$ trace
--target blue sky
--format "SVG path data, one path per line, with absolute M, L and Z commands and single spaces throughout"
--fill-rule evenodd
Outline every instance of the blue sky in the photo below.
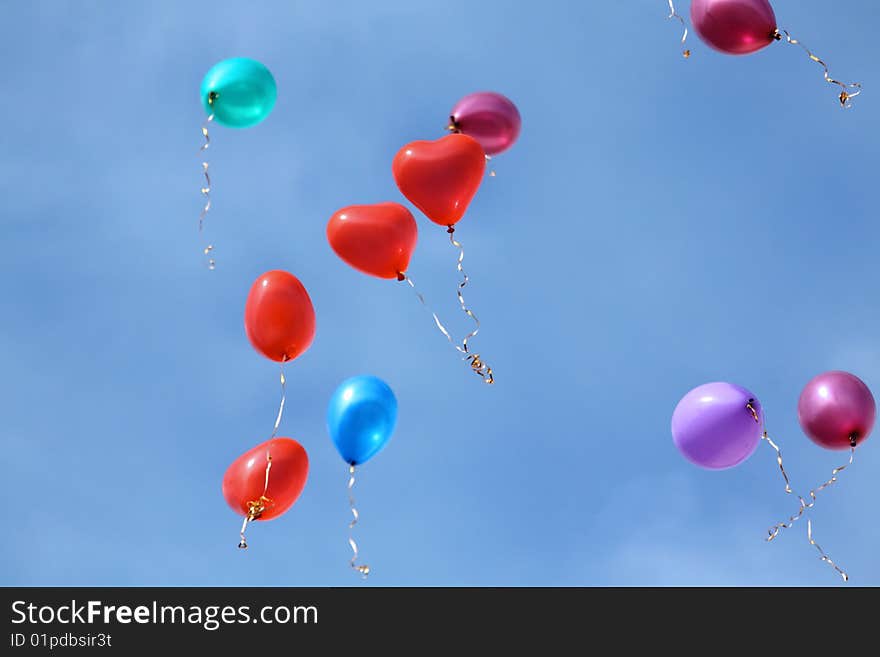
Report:
M 340 380 L 367 372 L 389 381 L 399 399 L 399 426 L 387 449 L 361 469 L 357 490 L 362 519 L 357 536 L 374 585 L 839 585 L 799 528 L 767 546 L 765 528 L 793 510 L 766 444 L 745 464 L 726 472 L 699 471 L 675 452 L 668 429 L 672 409 L 686 390 L 713 379 L 737 382 L 758 394 L 798 490 L 821 482 L 842 459 L 809 443 L 796 424 L 796 399 L 809 377 L 828 369 L 849 369 L 880 391 L 880 313 L 876 304 L 877 182 L 877 11 L 872 2 L 775 1 L 778 21 L 828 61 L 834 75 L 867 85 L 852 111 L 838 110 L 834 90 L 798 49 L 778 43 L 749 58 L 726 58 L 694 40 L 689 62 L 679 56 L 678 26 L 665 20 L 666 2 L 357 2 L 55 2 L 7 3 L 0 31 L 5 54 L 0 191 L 2 198 L 0 438 L 7 533 L 0 545 L 0 583 L 8 585 L 359 585 L 348 566 L 346 472 L 323 425 L 326 403 Z M 458 230 L 472 282 L 466 298 L 484 323 L 475 344 L 497 373 L 492 389 L 467 371 L 405 285 L 362 276 L 335 258 L 323 235 L 328 217 L 343 205 L 401 199 L 390 173 L 392 155 L 408 140 L 440 137 L 448 111 L 464 93 L 498 90 L 516 101 L 525 121 L 518 145 L 498 159 Z M 312 459 L 309 482 L 297 505 L 283 518 L 251 528 L 247 554 L 236 549 L 238 520 L 220 495 L 226 465 L 270 434 L 278 402 L 277 367 L 254 352 L 243 334 L 243 303 L 252 280 L 273 267 L 287 269 L 304 281 L 316 307 L 318 331 L 313 347 L 288 368 L 288 404 L 280 433 L 300 440 Z M 277 77 L 279 103 L 264 124 L 242 131 L 214 127 L 210 152 L 215 204 L 206 226 L 217 247 L 218 270 L 206 272 L 199 254 L 201 77 L 216 61 L 233 55 L 261 59 Z M 873 437 L 813 513 L 817 539 L 858 585 L 880 585 L 876 474 L 880 469 L 880 438 Z M 443 230 L 417 214 L 421 237 L 409 272 L 457 335 L 469 327 L 455 302 L 455 256 Z

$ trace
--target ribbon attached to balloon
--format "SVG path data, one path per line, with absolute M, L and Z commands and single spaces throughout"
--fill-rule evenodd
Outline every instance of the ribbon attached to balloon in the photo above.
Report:
M 209 166 L 205 152 L 210 146 L 209 127 L 213 121 L 231 128 L 247 128 L 262 122 L 273 109 L 277 94 L 276 83 L 270 71 L 262 63 L 246 58 L 234 58 L 221 61 L 210 69 L 203 79 L 200 91 L 203 107 L 208 115 L 201 129 L 204 142 L 199 150 L 204 181 L 201 191 L 204 201 L 199 220 L 199 235 L 203 233 L 204 223 L 212 204 L 210 195 L 211 185 Z M 203 249 L 209 270 L 215 269 L 216 263 L 213 257 L 214 245 L 209 242 Z
M 850 108 L 852 99 L 861 93 L 861 83 L 844 83 L 832 77 L 828 65 L 787 31 L 777 26 L 775 13 L 769 0 L 692 0 L 690 10 L 691 21 L 697 34 L 707 45 L 720 52 L 733 55 L 744 55 L 756 52 L 776 41 L 785 40 L 788 44 L 800 46 L 810 59 L 822 67 L 825 81 L 840 88 L 838 99 L 842 108 Z M 672 0 L 668 0 L 670 10 L 669 19 L 677 18 L 685 29 L 682 41 L 684 47 L 688 32 L 685 21 L 676 11 Z M 690 57 L 690 50 L 684 49 L 685 58 Z
M 811 501 L 808 505 L 803 498 L 799 498 L 801 507 L 796 515 L 789 519 L 789 525 L 807 509 L 814 506 L 818 493 L 838 482 L 838 474 L 853 464 L 856 448 L 867 439 L 873 428 L 876 415 L 876 403 L 868 386 L 860 379 L 851 373 L 839 371 L 829 371 L 814 377 L 804 388 L 798 400 L 798 419 L 802 429 L 809 439 L 821 447 L 831 450 L 849 450 L 849 458 L 846 463 L 834 469 L 830 478 L 809 493 Z M 847 581 L 849 576 L 830 559 L 812 537 L 812 526 L 808 519 L 808 540 L 818 551 L 821 559 L 827 563 Z
M 223 477 L 222 491 L 228 505 L 243 517 L 238 548 L 248 549 L 245 533 L 250 522 L 271 520 L 284 514 L 296 501 L 304 488 L 308 474 L 308 457 L 303 447 L 297 442 L 289 438 L 273 438 L 241 454 L 229 467 Z
M 265 273 L 254 282 L 248 295 L 245 306 L 245 332 L 254 349 L 267 358 L 279 363 L 281 396 L 279 407 L 271 435 L 267 442 L 255 449 L 260 449 L 265 446 L 265 478 L 262 495 L 254 496 L 252 490 L 243 502 L 240 495 L 233 495 L 230 505 L 244 509 L 244 518 L 240 533 L 241 539 L 238 548 L 247 549 L 245 531 L 248 523 L 264 518 L 266 510 L 273 507 L 275 500 L 268 492 L 270 485 L 270 472 L 273 466 L 273 459 L 268 446 L 290 440 L 276 438 L 283 415 L 286 399 L 286 382 L 284 366 L 307 350 L 313 340 L 315 331 L 315 318 L 313 306 L 307 292 L 301 282 L 293 275 L 284 271 L 276 270 Z M 255 459 L 249 456 L 247 468 L 254 467 Z M 242 476 L 252 476 L 249 472 Z
M 678 403 L 672 417 L 673 442 L 686 459 L 705 469 L 720 470 L 735 467 L 750 457 L 761 440 L 766 441 L 776 453 L 777 464 L 785 483 L 785 493 L 797 495 L 801 505 L 799 512 L 786 523 L 778 523 L 768 530 L 767 542 L 776 538 L 781 530 L 792 526 L 815 502 L 815 493 L 811 491 L 813 502 L 809 504 L 792 489 L 790 478 L 784 466 L 781 449 L 770 437 L 766 427 L 762 406 L 753 393 L 735 384 L 716 382 L 702 385 L 690 391 Z M 807 536 L 809 541 L 820 553 L 821 559 L 831 565 L 846 581 L 849 577 L 825 553 L 812 537 L 812 522 L 808 520 Z M 831 484 L 833 480 L 814 491 L 817 492 Z
M 473 337 L 474 331 L 460 345 L 456 342 L 439 318 L 430 308 L 410 276 L 406 273 L 418 239 L 418 227 L 412 214 L 405 206 L 392 202 L 370 205 L 352 205 L 341 209 L 332 215 L 328 222 L 326 231 L 328 242 L 333 250 L 343 261 L 360 272 L 380 278 L 405 282 L 413 289 L 418 299 L 431 313 L 436 326 L 475 371 L 489 383 L 493 381 L 493 372 L 482 360 L 479 354 L 470 353 L 467 340 Z M 473 317 L 473 313 L 465 306 L 466 311 Z M 463 305 L 463 296 L 459 300 Z
M 388 384 L 374 376 L 363 375 L 350 378 L 342 382 L 333 394 L 328 405 L 327 416 L 328 432 L 339 454 L 348 465 L 348 496 L 352 519 L 349 523 L 348 542 L 353 554 L 348 565 L 366 579 L 371 570 L 367 564 L 358 564 L 359 554 L 358 545 L 353 536 L 353 531 L 360 518 L 353 495 L 355 480 L 355 468 L 369 460 L 385 447 L 393 434 L 397 417 L 397 399 Z
M 765 426 L 759 418 L 752 405 L 754 400 L 749 400 L 748 409 L 752 414 L 754 419 L 762 428 L 762 438 L 775 450 L 778 467 L 785 483 L 785 493 L 796 495 L 800 503 L 800 507 L 797 513 L 789 517 L 788 521 L 780 522 L 768 529 L 767 543 L 774 540 L 782 529 L 790 528 L 806 511 L 814 506 L 816 498 L 815 493 L 821 490 L 837 480 L 833 478 L 815 491 L 810 491 L 809 495 L 812 497 L 812 502 L 808 504 L 802 496 L 794 492 L 791 486 L 791 481 L 783 463 L 782 451 L 774 441 L 770 438 Z M 848 581 L 848 575 L 830 559 L 812 537 L 812 528 L 811 519 L 808 518 L 807 536 L 809 541 L 820 553 L 822 560 L 830 564 L 842 577 L 844 581 Z M 843 468 L 834 471 L 835 476 Z
M 463 270 L 464 248 L 455 237 L 455 225 L 463 216 L 481 184 L 486 166 L 485 152 L 477 140 L 463 133 L 454 133 L 433 141 L 418 141 L 407 144 L 398 151 L 392 165 L 392 173 L 401 192 L 433 222 L 446 228 L 452 245 L 458 250 L 457 270 L 463 277 L 456 290 L 461 309 L 475 323 L 475 327 L 460 344 L 453 344 L 475 372 L 488 384 L 495 383 L 492 370 L 479 355 L 470 351 L 468 340 L 477 335 L 480 327 L 479 320 L 465 302 L 462 291 L 470 279 Z M 442 332 L 449 338 L 449 334 L 434 314 L 435 321 Z M 398 271 L 398 281 L 408 280 L 403 271 Z

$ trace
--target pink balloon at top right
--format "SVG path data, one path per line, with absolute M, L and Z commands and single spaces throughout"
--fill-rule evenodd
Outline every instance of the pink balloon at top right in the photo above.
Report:
M 755 52 L 767 46 L 776 39 L 777 29 L 775 13 L 768 0 L 692 0 L 690 13 L 694 29 L 703 41 L 716 50 L 730 55 L 743 55 Z
M 866 384 L 857 377 L 849 373 L 840 371 L 830 371 L 816 376 L 803 389 L 798 402 L 798 418 L 802 428 L 809 438 L 821 447 L 834 450 L 848 449 L 862 443 L 871 432 L 874 424 L 876 410 L 874 397 Z
M 501 94 L 493 92 L 478 92 L 467 95 L 456 104 L 450 113 L 450 130 L 470 136 L 480 144 L 487 155 L 492 156 L 503 152 L 510 148 L 518 138 L 521 127 L 521 119 L 518 109 L 512 101 Z

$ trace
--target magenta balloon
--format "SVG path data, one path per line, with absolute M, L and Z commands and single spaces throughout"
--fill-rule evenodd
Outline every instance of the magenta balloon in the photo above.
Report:
M 677 405 L 672 416 L 672 430 L 673 442 L 686 459 L 697 465 L 710 470 L 720 470 L 736 466 L 752 455 L 760 441 L 763 429 L 763 416 L 762 407 L 753 394 L 745 388 L 730 383 L 716 382 L 702 385 L 688 392 Z M 750 401 L 758 417 L 758 423 L 748 408 Z
M 839 371 L 831 371 L 816 376 L 805 387 L 800 396 L 798 403 L 798 418 L 803 430 L 811 440 L 822 447 L 833 450 L 848 449 L 854 440 L 858 445 L 866 439 L 871 432 L 874 424 L 876 410 L 874 397 L 865 383 L 850 373 Z
M 768 0 L 691 0 L 691 20 L 695 30 L 702 40 L 715 49 L 727 54 L 738 55 L 750 54 L 767 46 L 774 40 L 777 27 L 774 11 Z
M 521 127 L 521 118 L 518 110 L 512 101 L 499 93 L 489 92 L 477 92 L 464 97 L 455 106 L 449 115 L 454 126 L 461 132 L 473 138 L 480 143 L 487 155 L 496 155 L 510 148 L 518 138 Z

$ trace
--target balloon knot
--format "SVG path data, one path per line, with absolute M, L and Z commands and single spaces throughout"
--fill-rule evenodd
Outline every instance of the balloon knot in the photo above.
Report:
M 453 234 L 455 230 L 453 226 L 449 224 L 448 228 L 447 233 L 452 234 Z
M 398 272 L 397 275 L 397 280 L 402 282 L 402 281 L 406 280 L 406 277 L 404 273 L 400 272 Z

